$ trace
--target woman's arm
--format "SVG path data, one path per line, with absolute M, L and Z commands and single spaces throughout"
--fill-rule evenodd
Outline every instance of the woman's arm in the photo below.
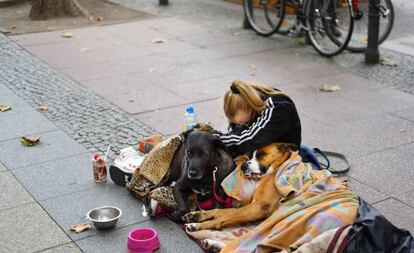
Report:
M 260 115 L 252 125 L 246 129 L 240 132 L 234 131 L 224 134 L 216 133 L 228 148 L 231 153 L 240 154 L 248 153 L 273 142 L 290 131 L 290 111 L 294 105 L 286 101 L 279 102 L 275 105 L 273 99 L 268 99 L 267 105 Z

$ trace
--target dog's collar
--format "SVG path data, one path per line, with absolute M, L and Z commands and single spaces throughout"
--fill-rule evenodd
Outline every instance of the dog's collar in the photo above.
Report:
M 212 191 L 207 191 L 203 190 L 205 189 L 197 190 L 193 188 L 192 187 L 192 191 L 197 194 L 201 194 L 199 195 L 205 196 L 212 193 L 210 192 Z

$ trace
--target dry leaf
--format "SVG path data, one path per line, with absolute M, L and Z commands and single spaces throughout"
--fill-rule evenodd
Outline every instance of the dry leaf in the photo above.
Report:
M 384 66 L 387 66 L 394 67 L 398 65 L 393 61 L 387 58 L 382 58 L 384 59 L 381 59 L 379 63 Z
M 88 50 L 88 49 L 84 47 L 79 49 L 81 50 L 79 51 L 84 52 Z
M 319 89 L 319 91 L 326 92 L 331 92 L 340 91 L 341 89 L 342 88 L 338 85 L 327 85 L 326 84 L 322 85 Z
M 40 105 L 36 108 L 41 111 L 46 112 L 48 111 L 48 105 Z
M 254 70 L 257 68 L 255 64 L 249 64 L 249 67 Z
M 367 38 L 366 36 L 362 38 L 362 42 L 367 43 L 368 43 L 368 36 Z
M 17 28 L 18 27 L 14 24 L 13 24 L 8 27 L 12 30 L 13 30 Z
M 80 233 L 86 230 L 91 228 L 91 225 L 86 223 L 82 223 L 80 224 L 72 225 L 70 228 L 71 231 L 75 231 L 76 233 Z
M 20 142 L 25 146 L 33 146 L 37 145 L 40 141 L 40 137 L 33 137 L 23 136 L 20 138 Z
M 0 103 L 0 112 L 4 112 L 10 110 L 11 110 L 12 107 L 8 105 L 1 105 Z
M 100 16 L 96 16 L 95 19 L 95 21 L 99 22 L 105 19 L 103 18 L 105 17 Z
M 73 33 L 69 31 L 64 31 L 62 35 L 63 38 L 69 38 L 73 37 Z
M 404 129 L 400 129 L 401 134 L 402 133 L 406 132 L 406 130 Z
M 150 41 L 155 44 L 161 43 L 165 43 L 167 41 L 165 39 L 161 38 L 155 38 Z

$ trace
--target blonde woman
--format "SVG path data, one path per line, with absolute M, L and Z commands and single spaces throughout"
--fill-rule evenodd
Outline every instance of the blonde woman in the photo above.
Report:
M 224 95 L 224 112 L 229 121 L 229 133 L 214 132 L 218 136 L 227 147 L 234 157 L 240 155 L 252 152 L 270 143 L 277 142 L 294 143 L 299 149 L 301 142 L 301 123 L 294 103 L 287 95 L 280 91 L 262 84 L 253 83 L 249 83 L 240 80 L 236 80 L 231 83 L 230 90 Z

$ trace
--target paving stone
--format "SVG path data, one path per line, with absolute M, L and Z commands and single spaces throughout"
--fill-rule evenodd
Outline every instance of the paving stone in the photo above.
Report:
M 399 151 L 390 149 L 392 150 L 386 150 L 357 158 L 352 160 L 353 167 L 348 173 L 349 177 L 356 178 L 361 182 L 388 195 L 395 196 L 400 196 L 409 191 L 414 190 L 414 186 L 412 183 L 412 178 L 407 175 L 412 175 L 412 152 L 411 156 L 403 155 Z
M 84 252 L 80 250 L 78 246 L 74 243 L 69 243 L 55 247 L 42 251 L 40 252 L 43 253 L 80 253 Z
M 22 206 L 2 211 L 0 211 L 0 231 L 2 231 L 2 235 L 0 238 L 0 252 L 35 252 L 71 241 L 65 234 L 36 202 Z
M 198 46 L 201 47 L 206 47 L 214 45 L 226 44 L 236 42 L 240 40 L 240 38 L 236 36 L 232 35 L 225 34 L 221 32 L 216 32 L 212 31 L 212 32 L 191 35 L 180 38 L 180 40 L 185 41 Z
M 97 252 L 101 253 L 106 252 L 122 252 L 126 251 L 128 234 L 131 231 L 137 228 L 146 227 L 154 228 L 158 234 L 160 242 L 160 248 L 156 251 L 162 253 L 189 252 L 187 253 L 203 252 L 199 246 L 189 238 L 181 228 L 166 218 L 161 218 L 157 219 L 154 219 L 122 228 L 118 230 L 103 232 L 98 235 L 77 241 L 76 242 L 83 251 L 89 253 Z
M 39 202 L 43 207 L 58 224 L 67 231 L 69 236 L 74 240 L 88 237 L 100 233 L 94 228 L 79 234 L 73 232 L 69 232 L 69 227 L 72 225 L 87 222 L 86 217 L 88 211 L 94 208 L 104 206 L 116 206 L 122 210 L 122 214 L 116 226 L 119 228 L 136 223 L 137 222 L 146 220 L 149 218 L 141 216 L 141 209 L 142 205 L 140 201 L 134 197 L 124 188 L 116 185 L 110 182 L 100 184 L 96 187 L 81 192 L 77 192 Z
M 18 139 L 14 139 L 6 141 L 0 142 L 0 158 L 7 167 L 8 169 L 12 171 L 20 167 L 27 166 L 39 163 L 53 160 L 66 157 L 77 154 L 84 153 L 86 152 L 86 150 L 62 131 L 59 130 L 46 133 L 40 135 L 40 142 L 37 146 L 29 147 L 23 146 Z
M 347 177 L 348 181 L 348 187 L 350 188 L 366 201 L 371 204 L 374 203 L 387 199 L 389 196 L 379 191 L 360 182 L 353 178 Z
M 30 166 L 24 167 L 15 171 L 14 174 L 17 178 L 32 195 L 35 199 L 39 201 L 75 192 L 83 191 L 97 186 L 93 181 L 91 156 L 88 152 L 83 154 Z
M 413 217 L 414 208 L 407 205 L 393 198 L 388 199 L 375 204 L 373 206 L 378 210 L 389 220 L 395 225 L 400 228 L 406 229 L 413 233 L 414 233 L 414 215 Z
M 403 110 L 397 111 L 392 114 L 394 114 L 400 117 L 410 120 L 414 122 L 414 107 L 410 107 L 412 108 L 408 108 Z
M 33 199 L 22 186 L 15 178 L 10 172 L 5 171 L 0 173 L 0 185 L 2 186 L 0 190 L 0 210 L 8 209 L 30 203 L 35 201 Z
M 8 123 L 3 125 L 0 129 L 0 140 L 6 140 L 15 138 L 19 138 L 21 136 L 28 135 L 28 136 L 55 130 L 57 129 L 57 126 L 48 120 L 38 112 L 31 110 L 31 111 L 18 114 L 8 114 L 2 115 L 2 122 L 3 120 Z
M 0 172 L 5 171 L 7 171 L 7 169 L 1 161 L 0 162 Z

